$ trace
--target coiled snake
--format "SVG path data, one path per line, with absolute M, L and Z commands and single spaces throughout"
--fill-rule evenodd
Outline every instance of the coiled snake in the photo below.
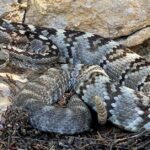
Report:
M 140 131 L 141 129 L 149 131 L 150 129 L 150 62 L 146 60 L 142 57 L 114 41 L 94 34 L 77 31 L 56 29 L 40 27 L 36 27 L 32 25 L 23 24 L 19 23 L 15 23 L 0 19 L 0 34 L 1 52 L 6 57 L 1 57 L 2 62 L 0 67 L 3 68 L 8 63 L 13 66 L 21 68 L 31 68 L 34 70 L 45 70 L 42 75 L 28 83 L 21 91 L 17 93 L 14 99 L 14 105 L 27 109 L 30 114 L 30 121 L 33 127 L 37 128 L 40 130 L 45 131 L 71 134 L 78 133 L 89 130 L 91 125 L 92 119 L 89 107 L 98 113 L 98 119 L 101 124 L 105 123 L 107 119 L 116 125 L 123 129 L 135 132 Z M 66 107 L 58 107 L 52 104 L 56 103 L 64 94 L 67 91 L 71 91 L 75 94 L 68 100 Z

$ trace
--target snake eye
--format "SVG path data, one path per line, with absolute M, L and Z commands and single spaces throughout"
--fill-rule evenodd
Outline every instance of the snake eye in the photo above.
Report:
M 5 68 L 8 63 L 9 61 L 9 54 L 1 48 L 0 49 L 0 69 L 4 68 L 4 66 Z

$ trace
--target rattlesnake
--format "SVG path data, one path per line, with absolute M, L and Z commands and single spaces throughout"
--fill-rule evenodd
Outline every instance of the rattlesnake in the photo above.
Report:
M 91 33 L 77 31 L 37 27 L 30 25 L 10 22 L 2 19 L 0 19 L 0 34 L 1 52 L 9 55 L 9 60 L 7 56 L 1 64 L 2 69 L 9 61 L 9 65 L 21 68 L 30 68 L 37 71 L 43 71 L 43 74 L 37 78 L 31 81 L 19 92 L 18 92 L 14 98 L 14 106 L 20 106 L 28 110 L 32 126 L 40 130 L 45 131 L 71 134 L 78 133 L 89 130 L 92 122 L 92 117 L 89 108 L 90 107 L 98 113 L 98 119 L 101 124 L 105 124 L 107 117 L 109 121 L 121 128 L 134 132 L 144 130 L 150 130 L 150 62 L 146 60 L 142 57 L 114 41 Z M 66 105 L 66 107 L 60 107 L 53 105 L 55 103 L 62 97 L 66 90 L 75 93 L 70 99 Z

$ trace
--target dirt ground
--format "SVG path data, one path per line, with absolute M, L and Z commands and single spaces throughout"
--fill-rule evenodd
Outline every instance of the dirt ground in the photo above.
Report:
M 150 149 L 150 132 L 132 133 L 126 132 L 121 130 L 109 123 L 108 123 L 104 126 L 102 126 L 94 125 L 92 130 L 88 132 L 80 134 L 81 135 L 62 135 L 51 133 L 46 133 L 40 132 L 30 126 L 27 113 L 19 109 L 12 109 L 12 108 L 7 110 L 4 116 L 6 118 L 7 118 L 5 122 L 5 128 L 0 130 L 0 150 L 101 150 L 99 149 L 108 150 L 116 149 L 121 150 L 130 150 L 132 149 L 137 150 L 146 149 L 146 150 Z

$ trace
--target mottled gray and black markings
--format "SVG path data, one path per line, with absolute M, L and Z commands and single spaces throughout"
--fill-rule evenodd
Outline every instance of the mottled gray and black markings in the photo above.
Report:
M 76 38 L 77 38 L 83 35 L 84 33 L 85 32 L 81 32 L 69 31 L 71 32 L 65 31 L 64 34 L 66 38 L 65 37 L 64 42 L 68 45 L 66 47 L 68 51 L 68 60 L 67 58 L 66 63 L 71 63 L 70 60 L 74 58 L 72 57 L 76 58 L 75 57 L 74 55 L 77 53 L 75 53 L 75 49 L 73 49 L 75 45 L 73 44 L 76 44 Z
M 9 52 L 11 59 L 9 60 L 14 61 L 16 62 L 14 63 L 18 63 L 26 68 L 27 67 L 32 66 L 31 64 L 41 65 L 45 63 L 45 66 L 50 66 L 50 64 L 54 64 L 59 57 L 59 51 L 56 45 L 53 44 L 51 40 L 48 39 L 42 35 L 39 35 L 35 33 L 21 29 L 22 30 L 13 30 L 9 29 L 7 30 L 4 28 L 0 28 L 1 33 L 0 31 L 1 36 L 8 38 L 7 43 L 5 43 L 4 45 L 2 37 L 0 40 L 3 44 L 3 49 L 7 50 Z M 23 61 L 24 63 L 26 65 L 23 65 Z M 12 64 L 14 64 L 13 61 Z
M 104 59 L 103 62 L 100 63 L 100 65 L 103 69 L 107 64 L 108 63 L 114 62 L 114 61 L 122 58 L 126 56 L 126 52 L 124 51 L 122 52 L 118 51 L 124 47 L 121 45 L 117 45 L 117 46 L 112 48 L 113 50 L 114 51 L 110 51 L 106 54 L 105 58 L 106 57 L 105 61 Z
M 150 75 L 148 75 L 145 80 L 145 82 L 150 82 Z
M 118 97 L 116 96 L 120 95 L 121 91 L 120 93 L 120 88 L 117 86 L 111 85 L 110 83 L 106 83 L 106 89 L 108 94 L 109 92 L 109 98 L 111 99 L 106 100 L 107 106 L 107 108 L 110 116 L 110 110 L 113 109 L 112 105 L 110 104 L 113 103 L 115 103 L 115 101 L 114 97 Z M 109 104 L 109 100 L 111 100 L 111 103 L 110 102 Z
M 64 30 L 49 29 L 42 27 L 36 27 L 32 25 L 21 24 L 17 23 L 10 23 L 6 21 L 1 20 L 2 28 L 9 30 L 18 31 L 22 32 L 27 31 L 33 33 L 35 33 L 39 36 L 34 38 L 36 38 L 40 37 L 44 39 L 42 40 L 48 39 L 50 40 L 58 46 L 60 54 L 66 60 L 63 62 L 73 63 L 77 64 L 75 63 L 95 64 L 99 64 L 101 61 L 100 66 L 103 67 L 110 77 L 114 80 L 116 80 L 122 84 L 124 84 L 135 89 L 142 89 L 143 83 L 142 79 L 141 77 L 145 78 L 147 78 L 143 76 L 146 76 L 150 74 L 149 68 L 145 75 L 141 73 L 146 71 L 142 69 L 142 63 L 141 65 L 135 62 L 134 64 L 133 62 L 133 67 L 132 69 L 132 62 L 141 58 L 137 55 L 134 55 L 134 53 L 118 44 L 114 42 L 109 39 L 103 38 L 101 36 L 92 34 L 90 33 L 86 33 L 78 31 Z M 136 73 L 142 74 L 137 79 L 137 80 L 132 82 L 133 86 L 130 83 L 134 76 L 133 73 L 138 74 Z M 149 67 L 149 63 L 145 60 L 146 64 L 143 64 L 143 68 L 146 67 L 150 68 Z M 138 86 L 135 82 L 139 81 Z M 133 69 L 136 65 L 137 65 L 136 69 Z M 83 47 L 82 43 L 86 44 Z M 126 70 L 126 66 L 130 66 L 127 68 Z M 121 61 L 126 60 L 123 62 Z M 131 65 L 127 65 L 130 64 L 131 62 Z
M 95 52 L 97 52 L 97 55 L 101 55 L 103 56 L 99 57 L 99 61 L 101 61 L 100 66 L 103 67 L 110 77 L 111 77 L 116 80 L 121 84 L 126 83 L 124 84 L 135 89 L 141 89 L 143 88 L 141 88 L 143 84 L 140 84 L 140 88 L 138 87 L 137 83 L 131 83 L 136 85 L 133 86 L 128 83 L 134 78 L 129 75 L 132 73 L 144 72 L 144 70 L 142 70 L 142 67 L 150 67 L 150 65 L 145 59 L 138 56 L 139 55 L 135 56 L 133 52 L 121 45 L 117 45 L 117 44 L 110 41 L 110 39 L 100 37 L 99 35 L 93 35 L 93 34 L 76 31 L 64 30 L 64 37 L 62 37 L 62 42 L 63 40 L 66 45 L 67 52 L 68 54 L 63 56 L 66 56 L 66 62 L 70 63 L 77 62 L 77 58 L 81 63 L 85 63 L 87 64 L 85 61 L 86 55 L 86 53 L 90 53 L 88 54 L 92 56 L 91 57 L 86 59 L 92 60 L 87 62 L 90 64 L 89 62 L 93 63 L 95 63 L 91 61 L 98 59 L 94 55 Z M 49 37 L 54 36 L 58 34 L 59 30 L 58 31 L 50 29 L 47 29 L 47 33 L 43 36 Z M 84 41 L 88 40 L 88 43 L 84 42 L 87 44 L 84 49 L 84 47 L 81 48 L 86 50 L 85 51 L 85 56 L 79 52 L 81 44 L 82 40 Z M 40 28 L 35 28 L 34 31 L 43 34 L 42 32 L 44 29 L 46 33 L 46 29 Z M 136 62 L 136 60 L 141 60 L 146 62 L 143 64 L 139 64 L 139 62 Z M 125 59 L 125 61 L 123 64 L 117 65 L 121 60 Z M 116 72 L 116 68 L 117 69 L 120 68 L 120 72 Z M 129 81 L 125 82 L 125 80 L 128 80 L 128 74 L 130 77 Z M 58 43 L 55 43 L 61 50 L 62 48 L 63 47 L 59 47 Z M 144 79 L 139 78 L 139 82 Z M 100 47 L 104 47 L 103 49 L 99 50 Z M 127 69 L 126 68 L 125 70 L 126 66 L 130 66 Z M 112 44 L 112 46 L 108 46 Z M 94 56 L 96 59 L 94 60 Z M 150 70 L 149 72 L 148 74 L 150 74 Z M 54 42 L 53 39 L 51 40 Z M 131 65 L 127 65 L 130 64 L 131 62 Z M 30 30 L 32 30 L 31 27 Z M 134 58 L 135 59 L 135 63 L 134 60 Z M 145 74 L 141 75 L 144 76 L 144 75 Z M 130 58 L 131 55 L 131 60 Z M 132 66 L 133 63 L 133 68 Z M 147 72 L 146 75 L 147 76 Z
M 120 84 L 124 84 L 123 83 L 125 80 L 125 78 L 128 73 L 131 69 L 132 68 L 137 64 L 139 63 L 142 64 L 140 63 L 144 61 L 145 63 L 145 59 L 144 59 L 140 57 L 141 58 L 136 58 L 136 59 L 132 61 L 128 64 L 127 65 L 126 69 L 124 70 L 121 76 L 121 78 L 119 82 Z
M 90 44 L 91 49 L 88 49 L 93 52 L 96 51 L 97 51 L 98 47 L 102 46 L 108 43 L 110 40 L 109 38 L 104 38 L 98 35 L 93 35 L 95 34 L 91 35 L 92 36 L 88 37 L 87 38 L 89 42 L 89 46 Z
M 150 123 L 149 124 L 150 120 L 149 122 L 150 116 L 150 111 L 148 101 L 150 100 L 146 99 L 148 100 L 145 99 L 145 95 L 140 93 L 139 95 L 139 93 L 135 93 L 135 94 L 139 100 L 137 103 L 138 103 L 138 107 L 140 108 L 143 113 L 141 113 L 141 115 L 143 119 L 143 124 L 145 124 L 149 125 Z M 146 97 L 150 99 L 150 96 Z
M 81 99 L 82 97 L 83 95 L 84 97 L 84 91 L 86 91 L 87 87 L 87 86 L 95 84 L 95 77 L 100 75 L 104 75 L 98 72 L 94 72 L 90 74 L 89 79 L 85 80 L 84 81 L 82 85 L 80 87 L 80 93 L 79 91 Z
M 56 69 L 52 68 L 51 68 L 38 78 L 34 80 L 33 81 L 28 83 L 16 97 L 17 101 L 15 102 L 17 106 L 18 105 L 28 105 L 28 101 L 29 103 L 31 99 L 34 103 L 34 101 L 38 101 L 42 102 L 46 104 L 51 104 L 55 103 L 58 99 L 62 97 L 63 93 L 68 89 L 68 85 L 69 79 L 67 78 L 69 78 L 67 74 L 61 70 Z
M 147 85 L 148 84 L 149 85 L 150 81 L 150 75 L 147 75 L 144 80 L 140 83 L 139 82 L 137 89 L 138 87 L 138 91 L 142 91 L 143 87 Z M 145 92 L 149 93 L 149 89 L 150 91 L 149 86 L 147 88 L 145 88 Z
M 24 54 L 33 55 L 40 54 L 44 56 L 46 56 L 47 52 L 49 55 L 49 57 L 52 56 L 58 55 L 58 48 L 53 44 L 51 40 L 49 40 L 45 37 L 41 35 L 39 36 L 38 34 L 30 32 L 31 31 L 27 31 L 21 30 L 17 31 L 7 30 L 9 31 L 2 30 L 0 29 L 2 32 L 6 32 L 7 35 L 7 32 L 10 36 L 10 41 L 8 41 L 10 45 L 16 47 L 20 48 L 20 51 L 18 49 L 18 53 L 20 52 L 20 53 L 24 51 L 24 52 L 28 52 L 30 53 L 26 53 Z M 33 42 L 36 42 L 36 41 L 33 41 L 36 39 L 37 40 L 37 43 L 34 43 L 36 44 L 40 44 L 39 45 L 39 49 L 38 47 L 32 47 L 33 49 L 29 48 L 31 47 L 31 44 L 34 44 Z M 48 45 L 49 49 L 46 51 L 45 52 L 44 46 L 47 45 Z M 24 47 L 19 47 L 19 45 L 22 46 L 26 46 Z M 43 46 L 43 49 L 40 48 L 42 46 Z M 35 45 L 34 45 L 33 46 L 37 46 Z M 39 41 L 39 43 L 38 42 Z
M 122 86 L 124 83 L 128 78 L 127 79 L 128 74 L 138 72 L 140 69 L 150 66 L 150 62 L 146 61 L 144 58 L 140 57 L 132 61 L 128 64 L 127 65 L 126 69 L 122 72 L 121 78 L 119 82 Z M 150 82 L 150 80 L 149 75 L 150 77 L 149 73 L 146 77 L 145 75 L 145 79 L 139 84 L 137 86 L 138 91 L 141 91 L 141 89 L 144 85 L 144 83 L 149 82 Z
M 146 92 L 150 92 L 150 85 L 149 81 L 150 77 L 150 64 L 143 58 L 120 45 L 116 42 L 106 38 L 102 38 L 101 36 L 78 31 L 49 29 L 41 27 L 36 27 L 32 25 L 28 25 L 16 23 L 10 23 L 0 19 L 1 38 L 6 36 L 2 33 L 8 33 L 8 37 L 10 36 L 10 40 L 7 38 L 9 44 L 5 46 L 11 53 L 14 53 L 13 57 L 18 59 L 18 63 L 22 61 L 21 68 L 24 64 L 24 60 L 30 61 L 30 65 L 34 64 L 33 67 L 44 66 L 52 62 L 53 56 L 60 57 L 64 63 L 68 63 L 70 65 L 59 68 L 48 69 L 45 73 L 35 80 L 30 82 L 23 89 L 16 97 L 16 103 L 22 106 L 28 104 L 29 107 L 34 105 L 38 100 L 40 104 L 35 106 L 36 110 L 31 108 L 32 114 L 31 121 L 33 126 L 43 131 L 51 131 L 63 133 L 68 133 L 72 134 L 80 131 L 81 132 L 89 129 L 89 121 L 90 119 L 86 113 L 87 117 L 83 116 L 84 112 L 89 112 L 86 108 L 79 100 L 78 98 L 73 100 L 80 102 L 75 106 L 71 103 L 68 108 L 59 110 L 54 107 L 49 105 L 57 101 L 66 90 L 72 88 L 82 99 L 87 104 L 96 111 L 97 109 L 94 99 L 97 95 L 98 99 L 103 101 L 106 106 L 109 120 L 116 125 L 130 131 L 137 131 L 143 128 L 146 130 L 150 130 L 150 110 L 149 106 L 150 102 L 150 97 L 146 94 L 141 93 L 120 85 L 113 85 L 109 77 L 115 81 L 119 81 L 122 85 L 124 84 L 135 89 L 142 90 Z M 64 126 L 56 126 L 61 120 Z M 47 50 L 41 46 L 51 45 Z M 105 69 L 106 73 L 99 67 L 103 67 Z M 107 116 L 100 113 L 100 117 Z M 67 124 L 68 129 L 63 127 Z M 100 106 L 103 103 L 96 103 Z M 0 42 L 5 43 L 5 39 Z M 16 60 L 14 64 L 18 65 Z M 100 119 L 104 120 L 107 118 L 102 118 Z M 83 129 L 81 125 L 85 125 Z M 82 62 L 85 65 L 81 65 Z M 69 117 L 72 120 L 68 120 Z M 97 66 L 94 64 L 101 65 Z
M 0 69 L 4 68 L 5 67 L 6 67 L 9 62 L 9 54 L 0 48 Z
M 94 105 L 94 99 L 93 95 L 97 95 L 106 103 L 106 107 L 108 112 L 108 118 L 115 124 L 127 130 L 134 131 L 138 129 L 143 128 L 143 123 L 145 124 L 144 128 L 149 128 L 149 113 L 150 115 L 149 106 L 149 97 L 147 96 L 142 95 L 142 93 L 138 93 L 124 86 L 113 85 L 110 81 L 107 75 L 103 72 L 101 68 L 99 68 L 96 66 L 91 66 L 81 67 L 80 65 L 80 69 L 84 69 L 78 72 L 82 73 L 78 76 L 77 81 L 77 88 L 75 88 L 76 93 L 79 93 L 79 96 L 89 105 L 95 110 L 96 109 Z M 144 102 L 148 102 L 145 105 Z

